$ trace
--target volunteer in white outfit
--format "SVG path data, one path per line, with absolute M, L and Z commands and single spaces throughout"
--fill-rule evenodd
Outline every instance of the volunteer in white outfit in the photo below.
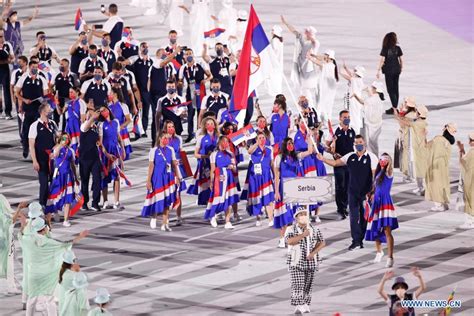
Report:
M 272 95 L 282 94 L 282 84 L 284 71 L 283 68 L 283 57 L 284 47 L 282 33 L 282 28 L 278 25 L 274 25 L 272 29 L 271 47 L 272 47 L 275 57 L 278 62 L 277 67 L 272 74 L 272 76 L 266 80 L 266 86 L 269 94 Z
M 310 102 L 310 104 L 319 104 L 320 92 L 318 91 L 319 83 L 319 77 L 320 75 L 318 69 L 311 62 L 307 60 L 307 55 L 310 54 L 317 55 L 321 43 L 316 38 L 317 30 L 312 26 L 306 27 L 303 34 L 298 31 L 281 16 L 281 21 L 296 37 L 293 59 L 293 66 L 290 79 L 301 88 L 300 94 L 306 96 Z
M 379 154 L 378 139 L 380 135 L 382 127 L 383 121 L 382 117 L 384 112 L 383 101 L 385 100 L 382 88 L 382 84 L 380 82 L 374 81 L 369 89 L 369 97 L 364 100 L 359 96 L 355 94 L 351 95 L 351 99 L 353 96 L 359 103 L 363 105 L 364 111 L 364 116 L 366 141 L 367 151 L 374 153 L 377 157 Z
M 110 41 L 109 45 L 112 49 L 117 42 L 121 40 L 123 27 L 124 26 L 124 22 L 121 17 L 118 16 L 118 6 L 113 3 L 109 5 L 108 11 L 103 11 L 103 14 L 109 17 L 103 26 L 102 30 L 91 30 L 94 36 L 102 38 L 104 34 L 110 34 Z
M 356 98 L 350 98 L 351 95 L 357 95 L 361 100 L 363 90 L 366 89 L 363 79 L 366 71 L 364 67 L 360 66 L 356 66 L 353 71 L 348 68 L 344 62 L 343 67 L 344 72 L 341 72 L 341 74 L 348 82 L 348 91 L 344 98 L 344 108 L 350 111 L 351 117 L 351 127 L 355 130 L 356 134 L 361 134 L 361 129 L 363 132 L 363 111 L 361 103 L 358 102 Z
M 237 52 L 237 51 L 242 49 L 246 30 L 248 21 L 248 12 L 244 10 L 239 10 L 237 16 L 235 34 L 228 34 L 229 36 L 229 44 L 230 42 L 232 52 Z
M 327 50 L 324 55 L 320 55 L 308 54 L 307 58 L 321 68 L 321 74 L 319 80 L 319 99 L 317 109 L 322 121 L 327 122 L 327 120 L 332 118 L 332 114 L 337 87 L 337 83 L 339 80 L 337 64 L 335 58 L 335 52 L 332 50 Z
M 233 6 L 233 0 L 222 0 L 221 5 L 222 3 L 222 8 L 219 12 L 217 17 L 211 16 L 214 21 L 216 22 L 218 27 L 223 29 L 226 31 L 216 38 L 216 40 L 224 44 L 229 44 L 229 36 L 237 34 L 236 33 L 238 15 L 238 11 Z
M 110 304 L 110 295 L 107 289 L 103 288 L 98 288 L 96 291 L 96 295 L 94 299 L 94 301 L 97 305 L 98 306 L 92 309 L 88 312 L 87 316 L 109 316 L 113 315 L 111 313 L 107 311 L 106 306 L 107 308 Z
M 190 35 L 191 39 L 191 48 L 197 52 L 201 51 L 203 44 L 207 42 L 204 37 L 204 32 L 211 30 L 213 23 L 211 23 L 211 11 L 210 7 L 211 3 L 211 0 L 194 0 L 190 10 L 184 5 L 180 7 L 187 12 L 190 16 L 190 21 L 191 31 Z

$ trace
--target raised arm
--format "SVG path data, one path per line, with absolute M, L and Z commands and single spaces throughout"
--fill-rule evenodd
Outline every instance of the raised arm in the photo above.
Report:
M 24 27 L 25 26 L 27 25 L 38 16 L 39 12 L 39 10 L 37 6 L 35 6 L 35 9 L 33 13 L 29 18 L 25 19 L 22 22 Z
M 344 161 L 340 159 L 341 158 L 335 160 L 329 159 L 324 158 L 324 157 L 322 154 L 318 153 L 317 156 L 318 159 L 331 166 L 334 167 L 344 166 L 345 165 Z
M 203 46 L 202 56 L 203 60 L 207 63 L 210 63 L 211 59 L 209 55 L 208 54 L 208 48 L 206 43 L 204 43 Z
M 299 33 L 292 25 L 287 22 L 283 15 L 281 15 L 281 22 L 287 27 L 290 32 L 296 35 Z
M 426 290 L 426 286 L 422 276 L 418 268 L 417 267 L 413 267 L 412 270 L 414 276 L 418 278 L 419 282 L 419 288 L 416 289 L 414 294 L 414 298 L 417 299 L 418 299 L 421 294 Z
M 378 287 L 378 294 L 386 301 L 388 300 L 388 296 L 384 289 L 385 282 L 391 278 L 392 278 L 394 274 L 393 271 L 389 270 L 390 271 L 386 271 Z

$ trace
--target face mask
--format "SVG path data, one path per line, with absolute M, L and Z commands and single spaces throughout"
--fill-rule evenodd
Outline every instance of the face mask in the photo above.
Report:
M 228 150 L 230 146 L 229 142 L 227 141 L 226 141 L 222 143 L 222 146 L 224 150 Z
M 64 66 L 60 66 L 59 69 L 60 72 L 65 72 L 65 67 Z
M 31 74 L 34 76 L 38 74 L 38 69 L 36 68 L 32 68 L 31 70 Z
M 193 60 L 193 56 L 187 56 L 186 58 L 187 62 L 192 62 Z
M 364 145 L 362 144 L 356 144 L 355 147 L 356 151 L 361 152 L 364 150 Z
M 74 100 L 76 99 L 76 94 L 74 92 L 70 92 L 69 95 L 69 99 Z
M 120 79 L 121 77 L 121 75 L 119 74 L 113 74 L 114 78 L 116 79 Z
M 90 53 L 89 56 L 91 59 L 95 59 L 97 56 L 98 55 L 94 53 Z
M 143 55 L 148 55 L 148 48 L 144 48 L 142 52 Z
M 455 137 L 450 134 L 446 129 L 443 133 L 443 137 L 444 137 L 448 140 L 451 145 L 453 145 L 455 142 Z
M 162 60 L 165 60 L 167 57 L 166 53 L 165 55 L 164 53 L 161 57 Z
M 381 159 L 379 162 L 380 166 L 383 168 L 384 168 L 388 165 L 389 161 L 384 159 Z
M 86 45 L 88 42 L 88 40 L 86 39 L 82 39 L 81 42 L 82 45 Z
M 218 49 L 217 48 L 216 53 L 218 56 L 222 56 L 223 54 L 223 50 L 222 49 Z
M 96 81 L 100 81 L 102 79 L 102 75 L 98 74 L 95 74 L 94 77 L 95 82 Z
M 107 47 L 109 44 L 108 40 L 104 39 L 102 39 L 101 42 L 102 46 Z
M 302 225 L 307 225 L 309 221 L 307 215 L 299 215 L 297 218 L 298 223 Z
M 173 127 L 168 127 L 167 129 L 167 133 L 171 135 L 174 135 L 175 133 L 175 128 Z
M 48 119 L 52 119 L 53 117 L 53 113 L 51 110 L 47 115 Z
M 40 36 L 39 39 L 41 41 L 45 41 L 46 40 L 46 36 Z
M 279 110 L 279 106 L 278 105 L 274 105 L 273 108 L 273 113 L 277 113 Z
M 265 138 L 261 138 L 258 140 L 258 144 L 261 146 L 264 146 L 266 142 L 266 139 Z
M 294 149 L 294 145 L 292 144 L 287 144 L 287 146 L 286 147 L 289 152 L 292 152 Z
M 257 124 L 258 128 L 263 129 L 266 127 L 266 123 L 264 122 L 258 122 Z
M 163 145 L 163 147 L 168 146 L 169 144 L 169 139 L 166 137 L 164 137 L 161 141 Z
M 343 120 L 343 125 L 348 126 L 349 126 L 350 122 L 350 120 L 351 119 L 347 118 Z
M 178 39 L 170 39 L 170 43 L 173 45 L 176 44 L 177 40 Z
M 101 111 L 101 116 L 105 119 L 109 118 L 110 114 L 108 111 L 103 111 L 102 113 Z
M 307 108 L 309 104 L 306 102 L 302 102 L 301 105 L 301 107 L 306 109 Z
M 230 134 L 234 131 L 231 130 L 225 130 L 225 133 L 223 134 L 228 135 Z
M 69 138 L 67 137 L 63 137 L 61 138 L 61 142 L 62 142 L 66 144 L 70 143 L 69 142 Z
M 108 95 L 108 100 L 109 102 L 113 102 L 113 96 L 112 95 Z
M 212 90 L 211 88 L 212 92 L 216 94 L 219 93 L 220 89 L 221 88 L 212 88 Z
M 213 125 L 206 125 L 206 130 L 209 132 L 214 132 L 215 128 Z
M 174 88 L 168 88 L 167 91 L 167 93 L 171 95 L 175 93 L 176 91 L 176 89 Z

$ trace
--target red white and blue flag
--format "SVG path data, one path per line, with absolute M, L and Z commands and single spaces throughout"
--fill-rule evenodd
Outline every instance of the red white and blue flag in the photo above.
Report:
M 257 136 L 256 132 L 253 127 L 250 124 L 246 126 L 229 135 L 228 136 L 232 143 L 236 146 L 243 142 L 254 138 Z
M 246 111 L 248 98 L 255 89 L 267 79 L 271 77 L 277 68 L 278 63 L 273 52 L 269 41 L 254 9 L 253 5 L 251 5 L 248 23 L 242 49 L 231 99 L 229 109 L 238 122 L 240 128 L 242 127 Z
M 225 29 L 221 28 L 215 28 L 209 31 L 205 32 L 204 33 L 204 38 L 213 38 L 217 37 L 221 34 L 225 32 Z
M 84 27 L 85 23 L 86 24 L 82 16 L 82 12 L 80 8 L 78 8 L 76 12 L 74 24 L 74 27 L 76 31 L 83 31 Z

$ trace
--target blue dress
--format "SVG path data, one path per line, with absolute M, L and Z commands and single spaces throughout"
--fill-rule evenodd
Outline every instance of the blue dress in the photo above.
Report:
M 318 177 L 321 176 L 326 176 L 327 174 L 326 168 L 323 161 L 319 160 L 316 153 L 314 153 L 309 156 L 314 162 L 314 164 L 316 168 L 316 173 Z M 321 202 L 316 203 L 318 204 L 313 205 L 309 205 L 309 209 L 310 213 L 316 211 L 323 203 Z M 317 146 L 319 153 L 323 154 L 325 150 L 323 145 L 319 144 Z
M 225 211 L 234 204 L 239 203 L 239 198 L 236 181 L 232 170 L 227 168 L 231 164 L 237 164 L 231 152 L 225 151 L 218 151 L 213 153 L 210 158 L 210 161 L 215 164 L 214 182 L 212 184 L 211 192 L 205 213 L 204 218 L 208 220 L 212 219 L 217 214 Z
M 124 145 L 126 155 L 124 161 L 130 159 L 130 155 L 133 151 L 127 127 L 124 127 L 124 128 L 120 130 L 120 135 Z M 119 121 L 120 125 L 121 125 L 125 122 L 126 118 L 120 102 L 116 102 L 109 105 L 109 107 L 115 118 Z
M 78 147 L 80 135 L 80 127 L 81 123 L 80 118 L 80 99 L 76 100 L 72 100 L 68 102 L 67 107 L 67 111 L 66 132 L 69 136 L 71 141 L 70 146 L 74 153 L 77 159 L 78 155 Z
M 45 209 L 45 213 L 55 213 L 61 210 L 67 204 L 71 204 L 75 199 L 74 185 L 75 177 L 71 166 L 74 162 L 75 158 L 74 152 L 69 147 L 64 147 L 60 149 L 58 157 L 53 159 L 55 168 L 52 181 L 49 190 L 48 198 Z
M 173 148 L 174 149 L 175 157 L 179 164 L 179 167 L 182 178 L 182 180 L 179 187 L 179 192 L 181 192 L 185 191 L 187 187 L 184 178 L 186 174 L 185 170 L 180 157 L 180 152 L 182 144 L 182 140 L 180 136 L 175 136 L 170 138 L 170 141 L 169 146 Z
M 274 202 L 274 188 L 273 173 L 271 169 L 271 163 L 273 159 L 273 153 L 270 147 L 265 146 L 263 150 L 259 147 L 253 152 L 251 156 L 246 178 L 246 184 L 241 196 L 241 200 L 247 200 L 247 211 L 249 215 L 253 216 L 262 215 L 262 208 Z M 255 164 L 260 164 L 261 171 L 257 174 L 255 171 Z
M 281 117 L 278 113 L 274 113 L 271 117 L 271 132 L 274 138 L 275 150 L 280 148 L 281 145 L 283 141 L 287 136 L 288 138 L 288 133 L 290 125 L 290 120 L 286 112 Z
M 316 169 L 316 167 L 314 159 L 313 160 L 311 156 L 307 156 L 301 160 L 303 171 L 304 176 L 312 177 L 317 176 Z M 305 139 L 309 136 L 305 133 L 301 132 L 301 130 L 298 130 L 294 137 L 294 144 L 296 152 L 304 152 L 308 150 L 308 145 Z
M 395 210 L 390 193 L 393 181 L 393 177 L 385 176 L 383 180 L 380 184 L 376 184 L 373 200 L 371 206 L 371 210 L 368 217 L 365 238 L 368 241 L 373 241 L 378 240 L 383 243 L 386 243 L 386 237 L 384 231 L 384 227 L 391 227 L 392 231 L 399 227 Z M 381 173 L 379 173 L 376 178 L 380 177 Z
M 301 165 L 298 160 L 288 157 L 283 160 L 281 154 L 277 158 L 277 167 L 280 171 L 280 181 L 278 191 L 279 189 L 280 198 L 283 199 L 283 178 L 287 178 L 302 177 L 303 175 Z M 278 229 L 290 224 L 293 222 L 293 215 L 295 210 L 298 205 L 294 205 L 286 204 L 281 200 L 276 200 L 274 215 L 274 227 Z M 279 160 L 279 167 L 278 165 Z
M 107 152 L 115 157 L 120 158 L 121 154 L 121 151 L 117 135 L 120 125 L 118 120 L 114 118 L 114 120 L 102 122 L 100 127 L 102 134 L 102 144 Z M 100 154 L 101 161 L 103 174 L 102 178 L 101 187 L 102 189 L 106 188 L 108 184 L 114 181 L 119 178 L 119 174 L 117 168 L 121 166 L 119 166 L 119 159 L 114 161 L 110 161 L 101 151 Z
M 149 155 L 149 161 L 154 163 L 153 173 L 151 178 L 152 190 L 147 192 L 146 198 L 144 204 L 141 214 L 141 216 L 145 217 L 157 214 L 162 214 L 164 210 L 172 207 L 177 198 L 177 188 L 175 180 L 175 175 L 173 165 L 173 161 L 175 161 L 174 149 L 169 146 L 164 147 L 156 147 L 151 149 Z
M 198 205 L 207 205 L 208 203 L 211 191 L 210 188 L 210 158 L 199 158 L 198 161 L 196 171 L 193 177 L 194 183 L 189 186 L 187 193 L 193 195 L 198 195 Z M 205 136 L 199 137 L 196 144 L 199 148 L 198 153 L 202 155 L 208 155 L 214 151 L 216 147 L 217 143 L 217 135 L 212 135 L 206 134 Z

